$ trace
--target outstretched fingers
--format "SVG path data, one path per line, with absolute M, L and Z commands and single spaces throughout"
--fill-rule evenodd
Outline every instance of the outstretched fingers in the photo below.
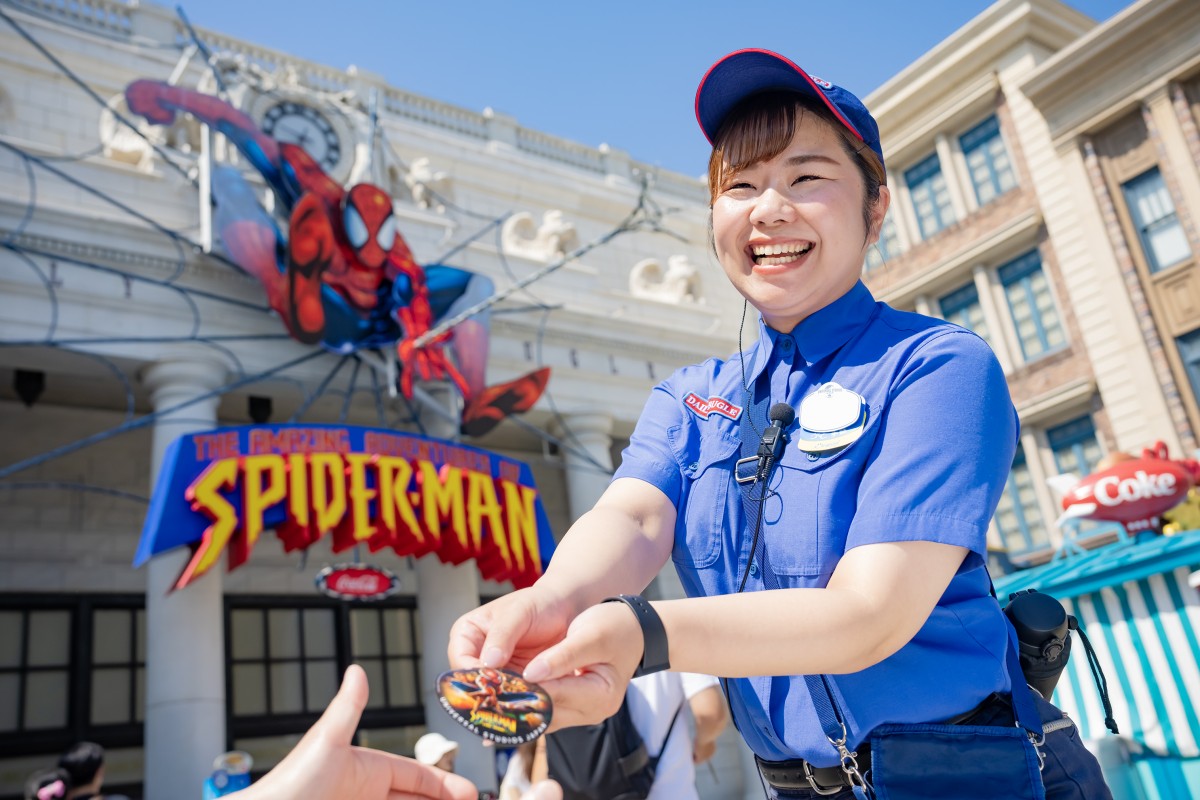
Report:
M 389 769 L 391 776 L 388 800 L 416 798 L 420 800 L 476 800 L 478 793 L 476 787 L 467 779 L 459 775 L 394 755 L 373 750 L 359 749 L 358 754 L 372 760 L 371 769 Z
M 367 702 L 369 690 L 366 675 L 361 666 L 353 663 L 346 671 L 340 689 L 319 720 L 315 723 L 306 736 L 322 736 L 339 745 L 349 746 Z

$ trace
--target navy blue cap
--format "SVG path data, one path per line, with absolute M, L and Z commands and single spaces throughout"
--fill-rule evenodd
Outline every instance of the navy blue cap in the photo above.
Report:
M 708 71 L 698 86 L 695 103 L 697 120 L 710 144 L 714 142 L 721 125 L 731 110 L 744 99 L 754 94 L 767 91 L 792 91 L 819 99 L 846 128 L 874 152 L 883 167 L 884 161 L 877 123 L 863 104 L 855 95 L 827 81 L 812 76 L 788 59 L 771 51 L 760 49 L 743 49 L 729 54 L 716 62 Z

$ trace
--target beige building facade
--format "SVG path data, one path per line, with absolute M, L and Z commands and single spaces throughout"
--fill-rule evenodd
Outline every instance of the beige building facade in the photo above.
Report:
M 893 203 L 880 247 L 867 261 L 866 280 L 878 296 L 896 305 L 953 320 L 985 336 L 1005 369 L 1022 424 L 1021 446 L 992 531 L 992 545 L 1018 563 L 1045 561 L 1063 544 L 1060 497 L 1047 481 L 1062 473 L 1089 474 L 1108 453 L 1140 451 L 1162 440 L 1174 458 L 1190 457 L 1198 448 L 1197 399 L 1200 389 L 1197 241 L 1195 228 L 1197 172 L 1195 85 L 1200 58 L 1200 5 L 1154 0 L 1135 4 L 1101 26 L 1058 1 L 1015 0 L 995 4 L 865 99 L 879 121 L 888 161 Z M 1077 533 L 1081 540 L 1106 541 L 1104 528 L 1084 525 Z

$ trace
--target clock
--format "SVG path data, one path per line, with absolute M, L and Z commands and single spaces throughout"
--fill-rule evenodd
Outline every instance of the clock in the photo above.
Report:
M 272 106 L 263 114 L 261 126 L 263 133 L 280 142 L 293 144 L 301 147 L 327 172 L 333 170 L 342 161 L 342 146 L 340 137 L 334 126 L 324 114 L 313 106 L 293 101 L 283 101 Z

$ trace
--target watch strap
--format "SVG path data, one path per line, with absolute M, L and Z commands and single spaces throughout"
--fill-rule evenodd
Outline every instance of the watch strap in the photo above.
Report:
M 669 669 L 669 649 L 665 628 L 657 612 L 647 600 L 639 595 L 623 594 L 606 598 L 601 602 L 622 602 L 632 610 L 640 626 L 643 637 L 643 652 L 641 662 L 633 677 L 638 677 L 660 671 Z

